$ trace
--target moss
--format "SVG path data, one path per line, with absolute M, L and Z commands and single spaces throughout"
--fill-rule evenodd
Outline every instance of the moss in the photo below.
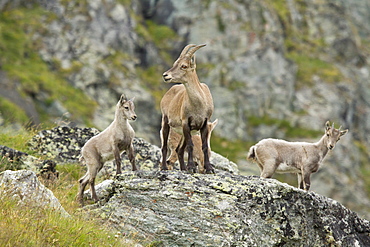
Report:
M 174 30 L 164 25 L 160 25 L 151 20 L 142 21 L 139 17 L 136 17 L 138 22 L 135 28 L 136 33 L 143 38 L 146 42 L 153 42 L 158 49 L 161 57 L 167 64 L 172 64 L 173 60 L 169 52 L 173 49 L 173 44 L 181 39 L 177 34 L 176 34 Z
M 217 22 L 218 30 L 222 33 L 224 33 L 226 28 L 226 26 L 222 19 L 222 15 L 220 11 L 218 11 L 215 17 Z
M 229 86 L 228 84 L 228 89 L 232 90 L 230 91 L 235 91 L 245 88 L 245 83 L 241 81 L 230 81 Z
M 144 23 L 146 23 L 147 29 L 156 46 L 160 48 L 170 48 L 167 42 L 173 39 L 177 36 L 175 32 L 170 28 L 167 26 L 163 25 L 159 25 L 154 22 L 150 20 L 148 20 Z
M 213 133 L 211 137 L 211 150 L 222 155 L 223 156 L 234 162 L 236 162 L 241 159 L 245 158 L 246 154 L 247 147 L 253 145 L 252 143 L 239 140 L 235 140 L 231 141 L 225 138 L 223 138 Z
M 355 146 L 359 149 L 360 153 L 360 157 L 359 155 L 361 162 L 360 171 L 360 175 L 364 184 L 365 189 L 370 195 L 370 170 L 369 165 L 368 167 L 370 157 L 368 156 L 369 152 L 366 144 L 361 143 L 363 142 L 358 141 L 354 141 Z
M 155 101 L 155 105 L 158 106 L 161 99 L 167 90 L 167 87 L 165 83 L 163 83 L 162 78 L 161 76 L 164 70 L 163 66 L 158 65 L 154 65 L 146 69 L 138 68 L 137 69 L 137 75 L 139 75 L 144 84 L 142 85 L 149 91 L 150 91 Z
M 297 85 L 298 89 L 302 88 L 305 84 L 312 87 L 313 83 L 312 79 L 314 75 L 320 77 L 323 81 L 331 83 L 346 79 L 341 73 L 340 70 L 330 63 L 319 59 L 327 46 L 322 38 L 310 38 L 308 26 L 304 18 L 300 24 L 296 23 L 293 25 L 290 12 L 285 1 L 273 0 L 271 3 L 272 10 L 277 13 L 284 32 L 284 42 L 286 50 L 286 57 L 294 62 L 298 65 L 297 79 Z M 296 0 L 294 2 L 296 8 L 300 13 L 301 15 L 305 15 L 306 7 L 304 1 Z
M 86 124 L 91 117 L 96 107 L 96 103 L 84 95 L 82 91 L 74 89 L 63 77 L 63 71 L 51 71 L 47 64 L 41 59 L 38 53 L 39 41 L 34 39 L 34 33 L 45 33 L 46 31 L 43 27 L 43 22 L 52 20 L 55 16 L 51 13 L 39 7 L 25 9 L 21 8 L 3 12 L 0 16 L 0 30 L 3 30 L 0 34 L 0 61 L 3 70 L 7 72 L 9 77 L 20 82 L 19 92 L 24 95 L 34 95 L 42 93 L 46 96 L 46 101 L 52 102 L 58 100 L 65 106 L 71 115 L 72 120 L 82 119 Z M 47 121 L 49 117 L 42 109 L 42 106 L 38 108 L 42 121 Z
M 275 119 L 270 117 L 266 115 L 265 115 L 261 117 L 253 116 L 249 116 L 248 119 L 248 125 L 252 127 L 257 126 L 262 124 L 271 126 L 275 125 L 278 129 L 279 130 L 284 132 L 286 137 L 289 138 L 316 138 L 321 137 L 321 136 L 323 132 L 321 131 L 309 129 L 302 128 L 298 126 L 292 126 L 290 122 L 286 120 Z
M 312 85 L 312 77 L 315 75 L 319 77 L 323 80 L 330 83 L 340 81 L 345 79 L 338 68 L 331 64 L 322 60 L 306 55 L 299 54 L 295 52 L 291 52 L 287 54 L 287 58 L 292 60 L 298 65 L 297 80 L 297 87 L 299 88 L 305 85 Z

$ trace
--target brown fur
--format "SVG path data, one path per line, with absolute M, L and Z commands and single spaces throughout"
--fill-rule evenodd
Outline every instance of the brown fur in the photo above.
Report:
M 193 143 L 191 135 L 200 132 L 202 143 L 202 149 L 204 156 L 204 165 L 207 173 L 214 173 L 213 167 L 209 160 L 209 157 L 207 141 L 210 134 L 207 125 L 212 115 L 214 107 L 211 93 L 207 85 L 199 82 L 196 72 L 195 56 L 194 53 L 199 49 L 206 45 L 187 45 L 183 50 L 171 69 L 170 69 L 163 74 L 164 81 L 168 83 L 183 83 L 181 84 L 172 86 L 163 97 L 160 104 L 162 115 L 161 139 L 162 143 L 162 155 L 161 170 L 167 170 L 168 168 L 166 163 L 168 147 L 168 140 L 170 129 L 172 129 L 178 133 L 182 134 L 182 144 L 177 149 L 178 158 L 181 170 L 195 171 L 195 166 L 193 158 Z M 188 163 L 186 168 L 184 161 L 184 157 L 185 147 L 188 153 Z
M 175 163 L 178 159 L 177 154 L 175 150 L 181 143 L 180 144 L 181 139 L 181 135 L 176 132 L 172 129 L 170 129 L 168 144 L 170 151 L 170 155 L 168 159 L 167 158 L 167 163 L 169 170 L 172 170 Z M 204 157 L 202 149 L 202 145 L 201 136 L 199 135 L 192 135 L 192 140 L 194 144 L 194 162 L 197 164 L 199 173 L 205 173 L 204 164 Z M 209 132 L 211 133 L 217 124 L 218 123 L 218 119 L 216 119 L 213 123 L 209 122 L 208 125 Z M 208 145 L 208 149 L 209 157 L 211 153 L 210 144 L 210 136 L 209 134 L 209 138 L 207 141 Z

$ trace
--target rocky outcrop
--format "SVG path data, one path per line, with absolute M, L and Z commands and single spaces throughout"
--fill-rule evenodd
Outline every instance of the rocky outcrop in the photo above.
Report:
M 44 155 L 60 162 L 77 162 L 79 158 L 81 149 L 86 142 L 92 137 L 98 134 L 100 132 L 96 129 L 92 128 L 81 128 L 64 126 L 60 126 L 49 130 L 42 130 L 29 141 L 30 148 L 36 151 L 41 155 Z
M 93 128 L 83 128 L 63 126 L 59 126 L 49 130 L 45 130 L 41 131 L 32 138 L 29 144 L 33 150 L 37 151 L 40 155 L 44 155 L 61 163 L 78 162 L 81 149 L 90 138 L 99 133 L 99 131 Z M 159 147 L 151 144 L 144 139 L 135 137 L 133 140 L 133 144 L 136 155 L 136 164 L 140 170 L 159 170 L 159 165 L 161 158 L 161 152 Z M 210 159 L 213 164 L 215 164 L 215 169 L 229 172 L 237 175 L 239 172 L 237 165 L 218 154 L 213 152 Z M 115 166 L 112 161 L 106 163 L 102 171 L 103 174 L 114 174 Z M 131 164 L 126 154 L 124 153 L 122 158 L 122 169 L 127 170 L 131 170 Z M 179 170 L 179 165 L 174 168 Z
M 129 236 L 133 236 L 148 242 L 155 241 L 163 246 L 344 246 L 370 246 L 370 223 L 359 218 L 356 213 L 352 212 L 339 203 L 335 201 L 312 192 L 306 192 L 276 181 L 272 179 L 262 179 L 258 177 L 249 177 L 234 175 L 227 173 L 212 175 L 195 174 L 191 175 L 178 171 L 158 172 L 141 171 L 137 172 L 125 172 L 116 179 L 111 181 L 99 192 L 102 199 L 98 204 L 84 207 L 90 215 L 101 218 L 104 222 Z
M 262 179 L 256 176 L 239 176 L 237 166 L 220 155 L 212 153 L 211 162 L 215 165 L 216 173 L 211 175 L 199 174 L 190 174 L 178 170 L 168 171 L 159 171 L 160 157 L 160 149 L 140 138 L 135 138 L 134 145 L 139 171 L 129 171 L 131 167 L 128 159 L 124 157 L 123 162 L 124 172 L 95 186 L 100 202 L 82 208 L 90 217 L 96 217 L 110 227 L 116 229 L 127 237 L 136 239 L 145 244 L 156 244 L 156 246 L 303 246 L 366 246 L 370 244 L 370 223 L 336 201 L 313 192 L 306 192 L 273 179 Z M 39 132 L 31 141 L 41 153 L 68 165 L 68 162 L 76 161 L 80 149 L 90 136 L 97 134 L 95 129 L 62 126 Z M 0 196 L 8 195 L 20 203 L 53 208 L 60 211 L 64 215 L 68 215 L 53 194 L 41 184 L 33 171 L 6 171 L 0 174 Z M 103 173 L 114 174 L 114 164 L 106 164 Z M 89 198 L 89 190 L 84 193 Z
M 58 211 L 65 216 L 69 216 L 53 193 L 40 182 L 37 177 L 35 173 L 29 170 L 25 170 L 13 171 L 8 170 L 0 173 L 0 197 L 3 198 L 7 196 L 16 201 L 19 205 L 24 206 L 31 206 L 48 208 L 53 209 Z
M 54 15 L 42 18 L 40 30 L 29 31 L 29 27 L 25 27 L 27 35 L 32 35 L 29 42 L 52 71 L 58 71 L 69 84 L 81 91 L 98 105 L 92 120 L 93 125 L 100 129 L 105 128 L 112 120 L 115 104 L 121 93 L 136 97 L 138 120 L 133 125 L 137 135 L 159 146 L 160 113 L 158 107 L 158 99 L 166 88 L 161 81 L 161 73 L 171 64 L 186 43 L 207 43 L 207 47 L 197 55 L 198 74 L 201 81 L 209 84 L 215 103 L 214 117 L 219 119 L 219 123 L 213 134 L 231 140 L 240 139 L 251 144 L 267 137 L 282 138 L 292 140 L 315 139 L 315 135 L 304 133 L 312 131 L 321 131 L 326 119 L 349 129 L 349 133 L 326 160 L 323 169 L 313 176 L 312 190 L 337 200 L 370 219 L 369 207 L 370 201 L 368 190 L 369 181 L 362 171 L 368 171 L 370 136 L 362 134 L 370 132 L 370 88 L 368 83 L 370 78 L 369 55 L 369 4 L 366 0 L 284 1 L 257 1 L 253 0 L 197 1 L 162 0 L 117 1 L 113 0 L 69 1 L 45 0 L 21 1 L 0 0 L 0 10 L 5 12 L 14 8 L 40 6 Z M 52 119 L 65 113 L 65 108 L 59 98 L 46 97 L 48 89 L 36 94 L 32 90 L 23 92 L 22 97 L 4 91 L 11 101 L 25 99 L 24 93 L 36 104 L 42 104 Z M 256 166 L 243 161 L 236 161 L 241 166 Z M 32 107 L 25 110 L 30 114 L 41 107 Z M 257 169 L 246 174 L 260 174 Z M 9 90 L 18 90 L 12 85 Z M 23 105 L 28 102 L 23 100 L 19 105 Z M 12 81 L 6 84 L 18 85 Z
M 59 173 L 56 169 L 56 162 L 53 160 L 44 160 L 14 149 L 1 145 L 0 146 L 0 152 L 1 166 L 3 170 L 5 169 L 20 170 L 24 169 L 29 170 L 34 172 L 38 175 L 45 179 L 53 179 L 57 178 Z

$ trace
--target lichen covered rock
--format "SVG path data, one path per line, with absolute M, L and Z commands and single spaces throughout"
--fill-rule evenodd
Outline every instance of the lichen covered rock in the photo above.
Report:
M 96 129 L 92 128 L 83 128 L 63 126 L 59 126 L 49 130 L 43 130 L 33 137 L 29 143 L 32 149 L 38 151 L 41 155 L 45 155 L 50 158 L 52 158 L 60 162 L 77 162 L 80 154 L 80 151 L 84 144 L 92 137 L 98 134 L 100 132 Z
M 109 225 L 130 236 L 140 237 L 148 241 L 161 241 L 164 246 L 370 246 L 370 222 L 359 218 L 356 214 L 335 201 L 312 192 L 308 192 L 295 188 L 272 179 L 262 179 L 254 176 L 246 177 L 223 172 L 215 175 L 189 174 L 178 171 L 159 171 L 155 172 L 142 171 L 138 172 L 126 172 L 118 176 L 106 189 L 100 203 L 85 207 L 87 211 L 95 217 L 99 217 Z
M 32 171 L 46 179 L 54 179 L 58 177 L 59 173 L 56 169 L 56 163 L 52 160 L 44 160 L 14 149 L 1 145 L 0 146 L 0 153 L 1 167 L 4 169 L 20 170 L 24 169 Z
M 37 150 L 41 155 L 45 155 L 58 161 L 59 162 L 78 162 L 81 149 L 88 140 L 99 133 L 99 131 L 93 128 L 83 128 L 63 126 L 59 126 L 49 130 L 43 130 L 33 137 L 29 144 L 31 145 L 32 149 Z M 161 152 L 160 148 L 152 144 L 141 138 L 134 137 L 133 142 L 134 149 L 136 156 L 136 163 L 139 169 L 148 171 L 159 170 L 159 166 L 161 159 Z M 227 159 L 216 153 L 212 152 L 210 160 L 214 164 L 216 169 L 226 171 L 237 175 L 239 172 L 237 165 Z M 115 166 L 112 161 L 110 162 L 106 162 L 102 170 L 102 174 L 108 175 L 108 176 L 115 173 Z M 123 152 L 122 159 L 122 168 L 127 171 L 132 169 L 131 164 L 126 154 Z M 175 169 L 179 169 L 178 165 Z

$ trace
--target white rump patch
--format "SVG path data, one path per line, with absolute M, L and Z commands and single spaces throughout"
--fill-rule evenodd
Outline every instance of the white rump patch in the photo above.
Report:
M 284 162 L 285 163 L 280 163 L 276 170 L 277 173 L 299 173 L 300 171 L 300 169 L 295 168 L 297 167 L 289 166 L 288 164 Z

